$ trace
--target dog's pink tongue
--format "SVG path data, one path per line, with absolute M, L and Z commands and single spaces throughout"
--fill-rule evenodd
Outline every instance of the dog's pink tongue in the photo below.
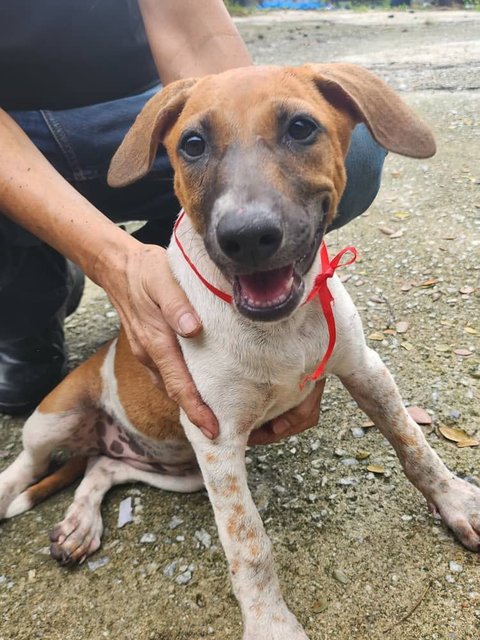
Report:
M 261 307 L 279 304 L 285 300 L 291 292 L 293 281 L 293 266 L 289 265 L 279 269 L 263 272 L 258 272 L 253 274 L 237 276 L 242 296 L 250 306 L 256 306 Z

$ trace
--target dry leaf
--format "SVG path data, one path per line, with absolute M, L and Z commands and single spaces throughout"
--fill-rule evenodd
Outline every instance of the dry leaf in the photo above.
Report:
M 465 286 L 461 288 L 460 288 L 459 292 L 462 294 L 468 295 L 474 292 L 475 290 L 475 288 L 471 286 Z
M 376 341 L 383 341 L 384 337 L 385 337 L 383 333 L 376 332 L 369 335 L 368 334 L 368 339 Z
M 395 326 L 397 333 L 401 334 L 406 333 L 409 327 L 409 322 L 405 321 L 399 321 Z
M 329 605 L 327 600 L 323 599 L 320 599 L 312 605 L 312 611 L 315 613 L 323 613 L 327 609 Z
M 402 237 L 404 233 L 404 229 L 400 229 L 389 235 L 390 239 L 396 239 Z
M 457 443 L 457 447 L 462 448 L 478 446 L 480 445 L 480 441 L 479 441 L 474 438 L 470 438 L 468 439 L 462 440 L 458 442 Z
M 366 421 L 361 425 L 362 427 L 363 428 L 370 428 L 375 426 L 374 422 L 369 420 L 370 421 Z
M 385 468 L 379 465 L 372 464 L 367 466 L 367 470 L 375 474 L 384 474 L 385 472 Z
M 471 350 L 464 348 L 457 348 L 459 349 L 454 349 L 453 351 L 456 355 L 464 357 L 468 357 L 474 354 L 473 353 Z
M 423 408 L 416 406 L 411 406 L 407 408 L 407 411 L 412 418 L 417 424 L 426 425 L 430 425 L 432 422 L 432 418 Z
M 467 327 L 464 327 L 464 332 L 471 335 L 477 335 L 478 332 L 473 328 L 469 326 L 465 326 Z
M 433 286 L 438 283 L 438 280 L 434 278 L 430 278 L 418 284 L 419 287 L 428 288 Z
M 405 211 L 398 211 L 394 213 L 394 217 L 401 220 L 405 219 L 410 217 L 410 213 L 409 213 Z
M 393 235 L 395 232 L 395 230 L 385 226 L 380 226 L 378 227 L 381 232 L 386 235 L 389 236 Z
M 445 425 L 440 425 L 438 429 L 443 436 L 448 440 L 458 443 L 469 442 L 473 440 L 464 430 L 456 428 L 449 427 Z M 463 445 L 464 446 L 472 446 L 471 444 Z
M 365 450 L 359 450 L 355 456 L 357 460 L 361 461 L 367 459 L 369 456 L 370 458 L 370 452 L 369 452 Z
M 412 344 L 406 341 L 402 343 L 401 342 L 401 347 L 407 351 L 410 351 L 415 348 L 414 347 Z

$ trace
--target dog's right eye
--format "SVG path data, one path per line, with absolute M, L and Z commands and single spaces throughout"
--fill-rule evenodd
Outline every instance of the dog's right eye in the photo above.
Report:
M 184 154 L 189 158 L 197 158 L 203 155 L 205 151 L 206 145 L 205 140 L 199 134 L 195 133 L 190 133 L 185 136 L 182 140 L 180 147 Z
M 312 143 L 314 141 L 319 128 L 315 122 L 309 118 L 305 117 L 297 116 L 290 121 L 287 132 L 289 137 L 297 142 L 300 142 L 304 144 Z

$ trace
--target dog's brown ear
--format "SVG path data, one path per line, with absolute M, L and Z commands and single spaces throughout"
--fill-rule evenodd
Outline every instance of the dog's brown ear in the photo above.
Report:
M 150 99 L 145 105 L 113 157 L 109 168 L 107 180 L 109 185 L 113 187 L 122 187 L 132 183 L 146 175 L 153 164 L 158 146 L 179 115 L 193 87 L 199 79 L 193 78 L 176 81 L 170 84 Z
M 435 154 L 436 146 L 431 130 L 401 99 L 386 83 L 369 71 L 356 65 L 340 63 L 314 64 L 304 65 L 314 73 L 314 80 L 322 94 L 328 101 L 337 106 L 342 106 L 350 112 L 356 120 L 366 124 L 377 142 L 386 149 L 399 154 L 416 158 L 428 158 Z

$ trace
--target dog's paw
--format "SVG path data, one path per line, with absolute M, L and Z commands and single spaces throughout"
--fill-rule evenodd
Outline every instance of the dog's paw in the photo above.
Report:
M 429 505 L 434 515 L 439 516 L 453 532 L 463 545 L 472 551 L 480 552 L 480 488 L 457 477 L 455 477 L 442 483 L 439 489 L 429 501 Z
M 62 565 L 69 565 L 81 563 L 100 547 L 103 527 L 101 515 L 99 509 L 89 504 L 88 499 L 73 502 L 64 520 L 55 526 L 50 535 L 51 544 L 50 549 L 51 556 Z

